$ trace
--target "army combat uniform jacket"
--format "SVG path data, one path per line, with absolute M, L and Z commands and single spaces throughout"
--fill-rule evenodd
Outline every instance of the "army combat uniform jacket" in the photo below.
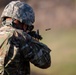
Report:
M 29 64 L 30 62 L 36 66 L 40 68 L 47 68 L 49 67 L 51 63 L 50 52 L 51 51 L 47 46 L 42 43 L 37 41 L 34 39 L 29 35 L 25 32 L 21 31 L 23 30 L 16 29 L 10 26 L 2 26 L 4 27 L 0 28 L 0 36 L 4 35 L 2 36 L 4 36 L 8 34 L 9 34 L 9 37 L 7 37 L 7 43 L 6 47 L 8 44 L 8 46 L 5 51 L 5 55 L 3 59 L 4 59 L 3 64 L 1 61 L 0 64 L 0 68 L 1 66 L 0 71 L 0 75 L 30 75 L 30 64 Z M 0 61 L 2 57 L 0 53 Z

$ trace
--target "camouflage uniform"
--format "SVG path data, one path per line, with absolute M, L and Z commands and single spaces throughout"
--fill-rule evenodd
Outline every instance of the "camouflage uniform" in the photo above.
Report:
M 0 74 L 0 75 L 30 75 L 30 62 L 36 66 L 40 68 L 47 68 L 49 67 L 51 63 L 50 52 L 51 51 L 47 46 L 42 43 L 37 41 L 34 39 L 28 34 L 22 30 L 13 28 L 12 25 L 14 24 L 11 22 L 5 22 L 5 17 L 11 17 L 15 19 L 17 19 L 21 22 L 29 25 L 33 25 L 32 24 L 34 21 L 34 13 L 31 12 L 33 12 L 32 8 L 30 11 L 29 8 L 30 10 L 30 6 L 28 6 L 28 5 L 18 1 L 14 1 L 10 3 L 4 8 L 7 10 L 4 10 L 2 16 L 1 15 L 3 23 L 4 26 L 0 29 L 0 34 L 1 32 L 3 33 L 5 32 L 10 34 L 13 36 L 8 37 L 8 45 L 9 43 L 8 49 L 6 53 L 6 54 L 3 66 L 4 66 L 4 74 L 3 73 L 2 71 Z M 26 8 L 22 9 L 22 11 L 25 11 L 26 13 L 23 15 L 21 11 L 21 10 L 20 11 L 18 10 L 22 7 L 26 7 L 26 5 L 28 9 L 27 9 L 26 10 L 24 9 Z M 11 4 L 11 7 L 9 8 L 13 8 L 13 10 L 12 9 L 9 11 L 7 9 Z M 16 14 L 11 15 L 7 12 L 13 13 L 14 11 L 14 13 L 18 13 Z M 29 13 L 26 12 L 27 10 L 29 10 Z M 15 10 L 16 8 L 18 11 L 18 12 Z M 15 6 L 17 7 L 13 7 L 13 5 Z M 20 8 L 18 9 L 18 5 Z M 11 11 L 13 11 L 13 12 L 9 12 Z M 29 16 L 26 15 L 30 14 L 29 15 Z

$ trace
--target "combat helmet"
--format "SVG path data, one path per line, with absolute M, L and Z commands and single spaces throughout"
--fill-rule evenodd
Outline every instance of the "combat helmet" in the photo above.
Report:
M 1 17 L 1 18 L 3 21 L 5 17 L 11 17 L 11 18 L 19 20 L 20 22 L 26 24 L 30 26 L 34 23 L 35 19 L 35 14 L 31 6 L 25 3 L 26 2 L 16 1 L 12 1 L 7 5 L 6 6 L 3 11 Z

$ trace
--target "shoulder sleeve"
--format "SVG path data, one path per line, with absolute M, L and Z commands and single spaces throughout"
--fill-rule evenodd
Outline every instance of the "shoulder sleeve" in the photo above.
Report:
M 17 31 L 18 32 L 18 36 L 17 39 L 15 38 L 16 43 L 14 43 L 17 47 L 18 43 L 21 44 L 19 45 L 19 49 L 20 49 L 22 55 L 23 54 L 24 60 L 27 60 L 29 61 L 36 66 L 40 68 L 43 68 L 44 69 L 50 67 L 51 64 L 51 55 L 50 55 L 50 52 L 51 51 L 50 48 L 48 48 L 48 46 L 45 45 L 46 45 L 40 42 L 39 42 L 35 40 L 29 35 L 27 33 L 24 33 L 20 31 Z M 19 40 L 19 41 L 18 40 Z M 17 42 L 18 41 L 18 42 Z M 17 44 L 17 45 L 16 45 Z
M 50 67 L 51 63 L 51 59 L 50 50 L 51 52 L 50 48 L 47 48 L 49 47 L 44 44 L 40 42 L 33 40 L 31 40 L 31 42 L 27 44 L 25 50 L 23 50 L 23 54 L 26 59 L 28 60 L 28 58 L 30 62 L 36 66 L 40 68 L 44 68 L 43 69 Z

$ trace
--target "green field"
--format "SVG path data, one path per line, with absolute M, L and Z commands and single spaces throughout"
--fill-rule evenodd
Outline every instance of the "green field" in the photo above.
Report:
M 51 31 L 43 32 L 40 34 L 42 35 L 44 39 L 41 41 L 46 44 L 50 47 L 52 51 L 51 52 L 51 56 L 52 64 L 50 68 L 46 69 L 40 69 L 36 67 L 34 67 L 31 63 L 31 75 L 76 75 L 76 29 L 67 29 L 63 30 L 65 29 L 58 30 L 54 30 L 52 29 Z

